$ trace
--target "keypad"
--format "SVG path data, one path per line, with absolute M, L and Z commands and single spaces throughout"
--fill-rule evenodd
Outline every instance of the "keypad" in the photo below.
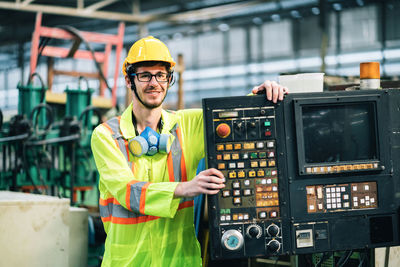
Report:
M 378 208 L 377 197 L 377 187 L 376 182 L 363 182 L 361 183 L 357 183 L 334 185 L 314 185 L 306 187 L 307 195 L 307 209 L 308 213 L 322 213 L 342 211 L 374 208 Z
M 279 218 L 279 194 L 278 175 L 276 159 L 275 140 L 265 140 L 267 141 L 241 142 L 236 142 L 221 144 L 216 144 L 217 160 L 217 166 L 229 180 L 225 189 L 221 191 L 223 202 L 226 207 L 231 207 L 230 215 L 223 209 L 220 216 L 221 220 L 226 222 L 246 220 L 254 218 L 259 219 Z M 256 209 L 256 213 L 244 213 L 236 212 L 236 208 L 245 208 L 250 206 Z

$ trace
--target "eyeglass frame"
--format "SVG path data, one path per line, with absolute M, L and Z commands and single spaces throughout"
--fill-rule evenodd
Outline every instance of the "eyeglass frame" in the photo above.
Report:
M 160 71 L 155 74 L 151 74 L 150 72 L 131 73 L 130 76 L 136 76 L 139 82 L 150 82 L 153 78 L 154 77 L 157 82 L 159 82 L 163 83 L 168 82 L 169 78 L 171 77 L 171 73 L 167 73 L 163 72 Z M 151 76 L 149 80 L 147 81 L 140 80 L 138 75 L 141 74 L 145 74 L 145 73 L 150 75 Z M 166 74 L 166 80 L 164 81 L 160 81 L 157 79 L 157 75 L 161 74 L 159 73 L 164 74 Z

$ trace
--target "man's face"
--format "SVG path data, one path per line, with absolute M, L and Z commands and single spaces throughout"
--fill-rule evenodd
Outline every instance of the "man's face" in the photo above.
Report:
M 138 76 L 135 76 L 134 81 L 136 86 L 136 90 L 139 97 L 146 107 L 150 109 L 160 107 L 166 96 L 169 84 L 169 81 L 165 82 L 161 82 L 157 81 L 155 76 L 152 76 L 150 81 L 147 82 L 143 81 L 139 81 Z M 154 75 L 158 73 L 168 73 L 165 66 L 159 65 L 143 67 L 138 67 L 136 71 L 137 74 L 144 74 L 148 73 Z

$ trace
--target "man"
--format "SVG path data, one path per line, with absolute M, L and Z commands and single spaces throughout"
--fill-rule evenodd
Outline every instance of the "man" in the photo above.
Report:
M 200 109 L 182 110 L 172 113 L 161 108 L 173 77 L 174 62 L 167 47 L 161 41 L 150 36 L 137 41 L 131 48 L 124 62 L 122 69 L 127 85 L 134 93 L 131 105 L 125 110 L 121 117 L 114 118 L 96 128 L 92 136 L 92 148 L 97 167 L 100 174 L 100 212 L 107 235 L 102 266 L 201 266 L 200 247 L 196 237 L 193 222 L 193 197 L 202 194 L 217 194 L 224 186 L 225 179 L 220 171 L 216 169 L 205 170 L 196 175 L 196 168 L 200 159 L 204 157 L 204 144 L 202 111 Z M 276 102 L 282 99 L 287 90 L 274 82 L 267 81 L 251 90 L 255 94 L 266 90 L 267 99 Z M 150 147 L 158 146 L 159 150 L 164 150 L 168 153 L 150 153 Z M 171 150 L 168 152 L 168 142 L 162 140 L 166 135 Z M 155 143 L 149 139 L 155 137 L 159 139 Z

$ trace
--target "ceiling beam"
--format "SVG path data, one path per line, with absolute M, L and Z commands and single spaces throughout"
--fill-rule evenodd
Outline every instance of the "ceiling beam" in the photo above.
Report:
M 221 5 L 213 7 L 209 7 L 191 11 L 183 12 L 171 15 L 168 16 L 167 20 L 173 22 L 178 22 L 199 21 L 213 19 L 224 17 L 247 8 L 270 2 L 275 0 L 254 0 L 252 1 L 246 1 L 246 2 Z
M 140 15 L 125 13 L 117 12 L 99 11 L 95 11 L 90 13 L 84 12 L 85 9 L 72 8 L 68 7 L 47 5 L 33 4 L 23 5 L 23 3 L 16 2 L 0 1 L 0 9 L 6 9 L 19 11 L 36 12 L 40 12 L 48 14 L 81 17 L 88 18 L 109 20 L 120 21 L 132 22 L 137 23 L 145 23 L 159 19 L 157 15 L 148 14 L 150 15 Z
M 85 8 L 84 11 L 90 13 L 94 11 L 102 8 L 111 4 L 120 1 L 118 0 L 105 0 L 98 2 Z
M 275 0 L 255 0 L 230 4 L 228 4 L 172 14 L 163 14 L 159 12 L 155 13 L 129 13 L 102 11 L 97 10 L 120 0 L 104 0 L 85 8 L 83 6 L 84 0 L 77 0 L 77 8 L 66 7 L 64 6 L 49 5 L 31 4 L 32 0 L 16 0 L 16 2 L 0 1 L 0 9 L 9 9 L 18 11 L 35 12 L 40 12 L 48 14 L 81 17 L 86 18 L 99 19 L 140 23 L 140 24 L 147 23 L 154 21 L 167 21 L 175 23 L 182 23 L 200 21 L 218 18 L 227 16 L 241 10 Z

